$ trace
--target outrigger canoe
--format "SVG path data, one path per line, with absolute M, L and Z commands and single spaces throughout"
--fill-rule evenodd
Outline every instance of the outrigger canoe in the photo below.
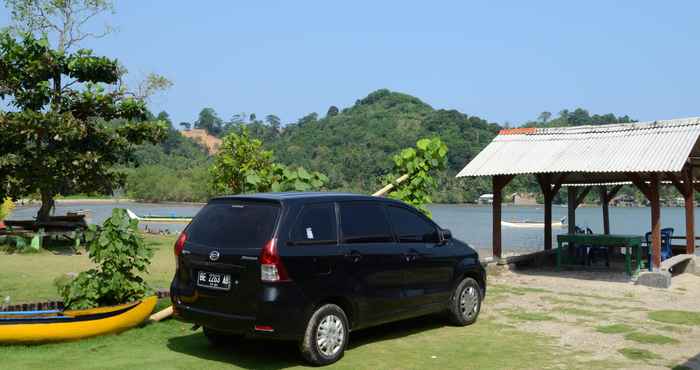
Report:
M 544 222 L 540 221 L 522 220 L 524 221 L 501 221 L 501 225 L 506 227 L 519 228 L 544 228 L 545 224 Z M 551 224 L 552 227 L 558 227 L 562 228 L 567 225 L 566 221 L 566 217 L 565 217 L 558 221 L 553 221 Z
M 178 216 L 170 215 L 172 216 L 160 215 L 153 215 L 141 216 L 137 215 L 131 210 L 127 209 L 127 213 L 130 218 L 139 220 L 139 222 L 162 223 L 189 223 L 193 218 L 189 216 Z
M 16 311 L 8 312 L 0 312 L 0 343 L 6 344 L 23 343 L 37 343 L 75 340 L 95 336 L 120 332 L 136 326 L 143 322 L 153 310 L 157 301 L 157 296 L 151 296 L 139 301 L 121 305 L 79 310 Z

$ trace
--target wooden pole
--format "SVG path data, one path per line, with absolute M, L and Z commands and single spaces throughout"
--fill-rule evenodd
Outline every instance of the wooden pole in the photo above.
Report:
M 373 196 L 383 196 L 387 193 L 392 189 L 394 188 L 395 184 L 397 185 L 409 178 L 409 174 L 405 174 L 400 177 L 396 179 L 393 183 L 388 184 L 381 189 L 376 192 L 371 195 Z
M 573 186 L 569 186 L 567 189 L 567 194 L 568 198 L 567 202 L 568 208 L 567 218 L 568 224 L 568 234 L 575 234 L 576 220 L 575 216 L 576 214 L 576 209 L 578 205 L 577 202 L 577 187 Z
M 694 193 L 693 182 L 692 167 L 688 166 L 684 173 L 684 183 L 686 191 L 684 195 L 686 226 L 686 253 L 692 255 L 695 253 L 694 215 Z
M 652 263 L 655 270 L 660 269 L 661 260 L 661 256 L 660 211 L 659 181 L 659 177 L 657 173 L 652 173 L 649 189 L 651 206 L 651 217 L 652 239 Z
M 538 181 L 544 196 L 544 250 L 551 250 L 552 246 L 552 200 L 554 192 L 552 189 L 552 185 L 551 174 L 541 174 L 537 176 Z
M 501 176 L 494 176 L 492 179 L 492 191 L 493 195 L 492 208 L 492 249 L 493 257 L 499 260 L 502 258 L 502 237 L 501 233 L 502 191 L 502 185 L 503 180 Z
M 509 175 L 497 175 L 492 177 L 492 191 L 493 195 L 492 208 L 492 249 L 493 257 L 499 261 L 502 257 L 502 235 L 501 230 L 502 208 L 502 190 L 510 181 L 514 177 Z
M 609 208 L 609 202 L 610 200 L 608 196 L 607 186 L 599 186 L 599 190 L 601 199 L 601 203 L 603 215 L 603 229 L 605 235 L 610 235 Z

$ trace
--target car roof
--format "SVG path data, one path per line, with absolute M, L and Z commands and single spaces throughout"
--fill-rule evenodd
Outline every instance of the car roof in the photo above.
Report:
M 304 202 L 320 200 L 333 201 L 363 200 L 376 202 L 379 201 L 387 201 L 395 203 L 402 203 L 392 199 L 361 194 L 338 192 L 271 192 L 269 193 L 258 193 L 239 195 L 229 195 L 212 198 L 212 200 L 221 200 L 225 199 L 238 200 L 269 200 L 283 202 L 293 201 L 296 202 Z

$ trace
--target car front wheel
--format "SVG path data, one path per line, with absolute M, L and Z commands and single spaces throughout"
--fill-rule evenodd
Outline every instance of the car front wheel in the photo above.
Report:
M 339 306 L 332 304 L 325 304 L 315 310 L 308 322 L 304 337 L 300 344 L 300 348 L 303 358 L 314 365 L 326 365 L 337 361 L 343 356 L 348 338 L 348 322 L 347 317 L 344 312 Z
M 453 294 L 449 303 L 448 313 L 450 320 L 454 325 L 463 326 L 469 325 L 475 322 L 479 314 L 482 298 L 482 291 L 477 281 L 472 278 L 467 277 L 458 284 Z

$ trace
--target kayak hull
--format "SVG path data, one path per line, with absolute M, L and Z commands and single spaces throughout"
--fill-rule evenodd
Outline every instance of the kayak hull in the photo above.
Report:
M 507 227 L 518 228 L 541 229 L 545 227 L 545 223 L 541 222 L 515 222 L 501 221 L 501 225 Z M 564 227 L 567 225 L 561 222 L 560 222 L 552 222 L 552 227 Z
M 10 344 L 21 343 L 40 343 L 76 340 L 96 336 L 121 332 L 136 326 L 143 322 L 153 310 L 157 301 L 157 297 L 151 296 L 137 302 L 122 305 L 83 310 L 64 311 L 57 315 L 49 313 L 43 314 L 39 313 L 29 316 L 24 316 L 17 312 L 12 316 L 0 312 L 0 343 Z

